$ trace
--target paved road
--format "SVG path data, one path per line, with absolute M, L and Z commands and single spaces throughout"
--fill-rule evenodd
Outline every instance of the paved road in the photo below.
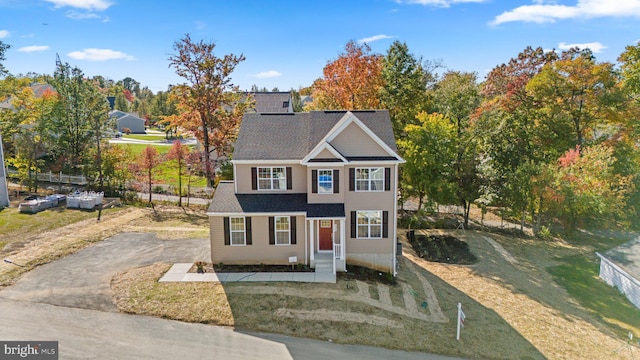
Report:
M 328 342 L 269 334 L 240 333 L 227 328 L 119 313 L 110 298 L 109 283 L 112 275 L 120 271 L 160 261 L 171 262 L 189 262 L 209 258 L 208 239 L 162 240 L 152 234 L 136 233 L 123 233 L 61 259 L 39 267 L 24 276 L 12 287 L 0 291 L 0 340 L 16 340 L 59 341 L 60 359 L 258 359 L 262 360 L 285 359 L 333 360 L 338 359 L 408 359 L 446 360 L 452 358 L 371 347 L 333 344 Z

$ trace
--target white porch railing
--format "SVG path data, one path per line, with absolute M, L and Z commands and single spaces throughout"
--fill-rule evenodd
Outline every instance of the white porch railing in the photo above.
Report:
M 342 257 L 341 244 L 339 243 L 334 243 L 333 246 L 334 259 L 341 259 Z

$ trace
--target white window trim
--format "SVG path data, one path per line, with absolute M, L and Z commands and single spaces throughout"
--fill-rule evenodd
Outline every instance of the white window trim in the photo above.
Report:
M 354 184 L 354 188 L 356 192 L 384 192 L 385 186 L 385 167 L 355 167 Z M 373 171 L 382 169 L 382 185 L 380 190 L 372 190 L 372 185 L 371 187 L 372 181 L 371 174 Z M 368 170 L 368 179 L 358 179 L 357 176 L 358 170 L 362 170 L 364 169 Z M 358 181 L 362 182 L 367 181 L 368 189 L 366 190 L 358 190 Z
M 383 210 L 356 210 L 356 239 L 383 239 L 383 230 L 384 226 L 383 221 Z M 373 226 L 380 226 L 380 236 L 374 237 L 371 236 L 371 229 L 372 225 L 370 222 L 366 225 L 367 227 L 367 231 L 368 237 L 361 237 L 359 231 L 360 226 L 365 226 L 358 223 L 359 214 L 365 212 L 375 212 L 379 213 L 380 225 L 373 224 Z
M 229 242 L 230 246 L 246 246 L 247 241 L 246 240 L 246 218 L 242 216 L 236 216 L 234 217 L 229 217 Z M 233 234 L 235 233 L 242 233 L 243 235 L 243 243 L 241 244 L 234 244 L 233 241 Z M 233 219 L 241 219 L 242 221 L 243 230 L 242 231 L 238 230 L 233 230 Z
M 275 245 L 278 246 L 290 246 L 291 244 L 291 220 L 289 216 L 275 216 L 274 219 L 274 235 Z M 278 219 L 280 218 L 286 218 L 287 220 L 288 229 L 286 230 L 279 230 L 277 229 Z M 288 236 L 288 241 L 286 244 L 282 244 L 278 243 L 278 233 L 283 233 L 286 232 Z
M 334 170 L 332 169 L 318 169 L 318 176 L 317 180 L 318 186 L 318 194 L 333 194 L 334 192 L 333 184 L 334 176 Z M 320 185 L 320 176 L 322 171 L 327 171 L 331 172 L 330 191 L 321 191 L 322 187 Z
M 256 177 L 257 175 L 257 191 L 278 191 L 287 190 L 286 186 L 287 180 L 286 167 L 282 166 L 275 166 L 271 167 L 258 167 Z M 274 180 L 280 181 L 280 178 L 274 178 L 274 173 L 275 175 L 274 169 L 283 169 L 282 173 L 284 174 L 284 188 L 278 189 L 273 189 L 273 184 Z M 269 169 L 269 188 L 261 188 L 261 180 L 266 180 L 266 178 L 260 178 L 260 169 Z

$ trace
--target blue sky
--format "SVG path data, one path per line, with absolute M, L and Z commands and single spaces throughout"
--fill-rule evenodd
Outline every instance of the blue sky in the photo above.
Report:
M 217 56 L 242 53 L 246 58 L 232 75 L 233 83 L 247 90 L 254 84 L 271 89 L 276 87 L 282 90 L 307 86 L 322 75 L 322 67 L 339 55 L 350 40 L 367 42 L 375 53 L 384 54 L 395 39 L 405 43 L 413 54 L 424 59 L 441 61 L 447 69 L 477 72 L 481 81 L 491 68 L 508 61 L 528 46 L 560 50 L 573 45 L 591 48 L 599 61 L 614 62 L 627 45 L 635 45 L 640 39 L 640 0 L 356 0 L 290 1 L 210 0 L 206 1 L 146 0 L 0 0 L 0 41 L 13 46 L 6 53 L 5 67 L 14 75 L 30 72 L 53 74 L 56 54 L 64 61 L 79 67 L 88 76 L 101 75 L 117 81 L 129 76 L 156 92 L 181 81 L 169 65 L 168 56 L 174 52 L 173 44 L 189 32 L 192 39 L 215 43 Z

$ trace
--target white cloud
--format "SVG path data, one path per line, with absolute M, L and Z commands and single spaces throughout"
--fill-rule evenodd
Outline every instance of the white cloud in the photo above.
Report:
M 576 4 L 572 6 L 568 5 L 559 5 L 546 1 L 537 0 L 533 5 L 524 5 L 503 13 L 495 17 L 491 24 L 496 25 L 504 23 L 520 21 L 525 22 L 544 23 L 553 22 L 564 19 L 577 18 L 616 17 L 640 17 L 640 0 L 577 0 Z
M 568 44 L 564 42 L 562 42 L 558 44 L 558 48 L 562 50 L 567 50 L 576 47 L 580 49 L 589 49 L 594 53 L 601 53 L 602 51 L 603 50 L 607 48 L 606 46 L 599 42 L 582 43 L 578 43 Z
M 427 6 L 445 7 L 445 8 L 449 7 L 453 4 L 464 3 L 481 3 L 489 1 L 487 0 L 396 0 L 397 3 L 411 4 L 415 4 Z
M 26 52 L 28 53 L 33 52 L 41 52 L 49 49 L 49 46 L 31 45 L 33 46 L 28 46 L 20 48 L 16 51 L 22 52 Z
M 131 61 L 136 59 L 134 57 L 122 52 L 109 49 L 88 48 L 81 51 L 76 51 L 66 54 L 71 58 L 79 60 L 96 61 L 106 61 L 110 60 L 123 59 Z
M 385 39 L 389 39 L 393 38 L 392 36 L 384 35 L 377 35 L 373 36 L 365 38 L 358 40 L 358 43 L 370 43 L 376 41 Z
M 274 70 L 270 70 L 268 71 L 261 72 L 255 75 L 255 77 L 260 78 L 273 78 L 281 76 L 283 74 L 278 71 Z
M 66 13 L 66 17 L 76 20 L 94 19 L 98 19 L 102 17 L 101 16 L 95 13 L 89 12 L 80 12 L 72 10 L 71 10 Z
M 0 39 L 2 38 L 6 38 L 10 36 L 10 34 L 8 30 L 0 30 Z
M 44 0 L 53 4 L 57 8 L 67 7 L 71 7 L 81 9 L 92 11 L 103 11 L 110 7 L 113 3 L 111 1 L 103 0 Z

